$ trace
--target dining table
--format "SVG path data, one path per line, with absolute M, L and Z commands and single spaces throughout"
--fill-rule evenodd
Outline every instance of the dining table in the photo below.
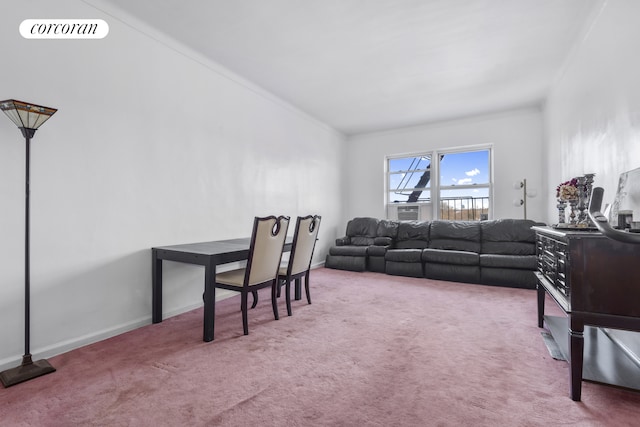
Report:
M 205 266 L 204 279 L 204 290 L 203 341 L 210 343 L 214 338 L 215 304 L 215 281 L 217 265 L 247 260 L 249 255 L 251 238 L 241 238 L 154 247 L 152 249 L 152 320 L 153 324 L 162 322 L 163 318 L 163 260 L 196 265 Z M 292 246 L 292 238 L 287 236 L 284 246 L 283 251 L 290 251 Z

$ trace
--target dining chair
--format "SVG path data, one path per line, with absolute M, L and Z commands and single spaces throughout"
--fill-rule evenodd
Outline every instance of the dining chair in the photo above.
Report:
M 247 297 L 250 292 L 257 294 L 257 290 L 270 286 L 272 290 L 272 306 L 275 319 L 279 319 L 276 299 L 277 285 L 277 276 L 284 246 L 290 218 L 286 216 L 270 216 L 266 217 L 255 217 L 246 267 L 216 274 L 215 281 L 215 287 L 241 293 L 241 306 L 244 335 L 248 335 Z
M 311 304 L 309 285 L 309 274 L 314 250 L 321 220 L 321 216 L 317 215 L 313 216 L 309 215 L 304 217 L 297 218 L 289 260 L 286 266 L 280 266 L 278 273 L 278 295 L 281 285 L 285 285 L 286 300 L 287 312 L 290 317 L 292 314 L 290 292 L 291 282 L 295 281 L 297 293 L 301 293 L 301 281 L 304 277 L 305 288 L 305 292 L 308 304 Z

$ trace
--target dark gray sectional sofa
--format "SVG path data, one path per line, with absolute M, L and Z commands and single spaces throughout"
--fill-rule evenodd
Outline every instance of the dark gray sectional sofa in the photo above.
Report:
M 529 220 L 509 219 L 482 221 L 393 221 L 364 217 L 351 219 L 347 225 L 346 235 L 336 240 L 336 246 L 331 247 L 326 258 L 325 267 L 355 271 L 371 271 L 403 276 L 424 277 L 433 279 L 535 289 L 536 283 L 534 272 L 537 267 L 535 236 L 531 226 L 544 224 Z

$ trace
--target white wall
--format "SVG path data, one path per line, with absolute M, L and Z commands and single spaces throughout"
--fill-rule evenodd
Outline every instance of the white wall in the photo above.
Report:
M 548 179 L 545 183 L 548 219 L 556 222 L 555 188 L 560 182 L 585 173 L 596 173 L 594 185 L 605 188 L 604 203 L 611 203 L 616 191 L 619 174 L 624 171 L 640 167 L 640 58 L 638 54 L 640 46 L 640 26 L 637 21 L 640 14 L 640 2 L 633 0 L 608 0 L 602 2 L 596 10 L 555 85 L 548 98 L 545 110 L 545 160 L 548 172 Z
M 591 172 L 596 173 L 594 186 L 603 187 L 605 191 L 603 203 L 611 203 L 616 191 L 619 174 L 624 171 L 640 167 L 640 58 L 638 54 L 640 45 L 640 27 L 637 21 L 640 14 L 640 3 L 636 0 L 605 0 L 597 8 L 556 83 L 548 98 L 545 110 L 545 158 L 548 172 L 547 189 L 547 209 L 549 221 L 556 221 L 557 213 L 555 206 L 555 185 L 569 178 Z M 640 334 L 629 332 L 613 331 L 636 356 L 640 355 Z
M 386 156 L 482 144 L 492 144 L 494 157 L 494 203 L 493 218 L 523 218 L 523 208 L 514 206 L 513 200 L 522 197 L 522 192 L 514 189 L 513 184 L 526 178 L 529 189 L 539 191 L 541 183 L 542 154 L 542 115 L 537 107 L 443 122 L 376 133 L 353 136 L 348 139 L 345 172 L 347 196 L 343 220 L 359 216 L 368 216 L 384 218 L 386 214 L 384 202 L 385 182 L 384 164 Z M 543 203 L 539 197 L 528 198 L 527 215 L 529 219 L 539 220 L 543 215 Z
M 249 236 L 254 215 L 283 214 L 292 216 L 316 213 L 324 216 L 314 263 L 322 262 L 330 244 L 344 224 L 341 220 L 343 136 L 247 82 L 115 10 L 105 13 L 80 0 L 30 0 L 3 7 L 0 30 L 1 72 L 0 99 L 15 98 L 60 109 L 36 134 L 32 142 L 31 204 L 32 208 L 32 310 L 31 349 L 35 358 L 48 356 L 145 324 L 151 319 L 151 246 Z M 24 139 L 8 118 L 0 118 L 0 237 L 0 369 L 17 365 L 23 352 Z M 21 20 L 29 18 L 103 18 L 110 26 L 110 34 L 103 40 L 24 40 L 17 31 Z M 203 269 L 165 262 L 164 312 L 170 315 L 202 304 Z

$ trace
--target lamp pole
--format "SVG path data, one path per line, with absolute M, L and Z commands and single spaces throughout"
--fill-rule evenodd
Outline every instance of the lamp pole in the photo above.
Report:
M 30 353 L 30 145 L 31 139 L 34 135 L 36 130 L 22 127 L 21 130 L 25 138 L 26 148 L 25 181 L 25 353 L 23 357 L 22 365 L 28 364 L 32 363 L 32 357 Z
M 524 219 L 527 219 L 527 183 L 526 179 L 523 179 L 523 197 Z
M 524 219 L 527 219 L 527 198 L 529 194 L 527 190 L 527 179 L 522 180 L 514 183 L 513 188 L 518 190 L 522 189 L 523 193 L 522 198 L 518 199 L 514 199 L 513 204 L 516 206 L 523 206 L 524 212 Z
M 35 105 L 15 100 L 0 101 L 0 109 L 17 125 L 25 139 L 26 148 L 25 173 L 25 280 L 24 290 L 25 294 L 24 309 L 25 321 L 25 350 L 20 366 L 0 372 L 0 380 L 5 388 L 55 371 L 54 367 L 50 365 L 48 361 L 43 359 L 33 362 L 30 350 L 30 142 L 37 129 L 57 111 L 56 109 Z

